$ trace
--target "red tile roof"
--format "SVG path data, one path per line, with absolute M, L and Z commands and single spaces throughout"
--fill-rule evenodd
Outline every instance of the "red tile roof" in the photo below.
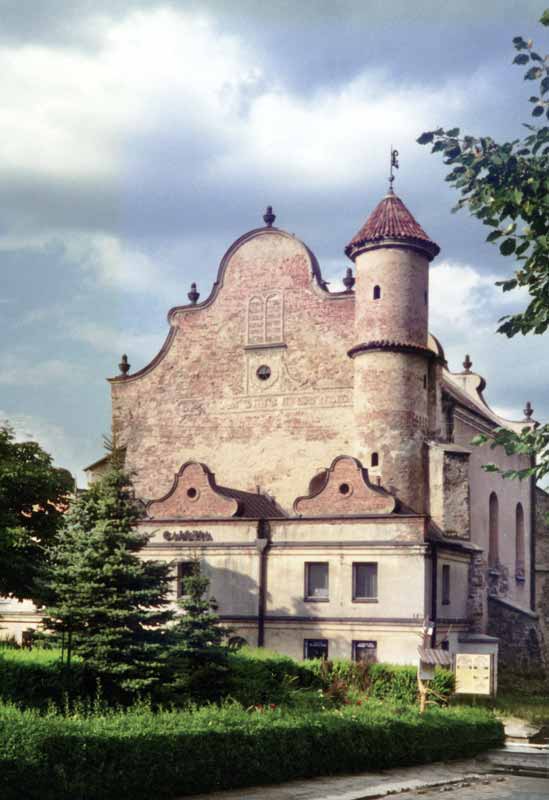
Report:
M 383 199 L 345 249 L 345 253 L 353 260 L 366 244 L 381 243 L 387 239 L 407 242 L 420 246 L 432 258 L 438 254 L 440 249 L 436 243 L 432 241 L 410 213 L 400 198 L 393 193 L 389 193 Z

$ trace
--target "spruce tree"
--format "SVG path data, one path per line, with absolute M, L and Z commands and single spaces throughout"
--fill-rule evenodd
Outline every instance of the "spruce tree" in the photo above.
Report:
M 217 611 L 217 603 L 214 597 L 208 597 L 209 579 L 201 574 L 199 560 L 194 560 L 192 574 L 183 580 L 183 597 L 177 602 L 181 613 L 170 629 L 169 636 L 171 645 L 168 666 L 170 677 L 164 692 L 172 699 L 217 700 L 222 692 L 228 670 L 227 659 L 227 648 L 223 643 L 230 631 L 221 624 Z
M 105 687 L 120 689 L 130 695 L 152 689 L 160 677 L 166 658 L 166 626 L 173 617 L 168 598 L 171 568 L 169 564 L 142 559 L 139 554 L 149 538 L 135 527 L 143 512 L 134 499 L 130 480 L 121 467 L 119 458 L 114 452 L 109 470 L 73 503 L 52 555 L 43 585 L 50 596 L 44 612 L 44 627 L 62 636 L 69 663 L 72 652 L 79 655 L 101 679 Z

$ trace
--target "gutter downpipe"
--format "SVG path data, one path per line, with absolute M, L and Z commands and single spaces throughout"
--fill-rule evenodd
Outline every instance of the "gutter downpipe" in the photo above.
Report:
M 433 632 L 431 638 L 431 647 L 435 648 L 436 642 L 437 605 L 438 587 L 438 554 L 437 545 L 435 542 L 431 542 L 431 567 L 432 571 L 431 580 L 431 618 L 433 625 Z
M 258 603 L 257 622 L 258 626 L 257 643 L 257 647 L 264 647 L 265 633 L 266 590 L 267 574 L 267 556 L 270 543 L 270 527 L 267 520 L 262 519 L 258 521 L 256 545 L 259 557 L 258 582 Z

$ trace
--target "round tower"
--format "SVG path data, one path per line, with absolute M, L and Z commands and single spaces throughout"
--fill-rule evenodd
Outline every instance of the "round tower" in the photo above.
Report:
M 439 253 L 439 248 L 427 235 L 391 189 L 345 249 L 346 254 L 356 263 L 355 305 L 355 344 L 348 354 L 354 361 L 354 401 L 358 456 L 364 465 L 377 468 L 384 486 L 392 490 L 405 506 L 418 512 L 425 512 L 425 464 L 424 443 L 427 432 L 430 361 L 437 355 L 428 348 L 428 263 Z

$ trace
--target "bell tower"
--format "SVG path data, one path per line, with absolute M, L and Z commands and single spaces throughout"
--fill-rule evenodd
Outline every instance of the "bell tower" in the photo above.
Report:
M 384 486 L 394 492 L 404 505 L 418 512 L 425 512 L 426 478 L 424 444 L 428 427 L 428 404 L 431 360 L 437 356 L 428 346 L 428 279 L 429 263 L 439 252 L 439 248 L 426 234 L 391 187 L 387 194 L 345 249 L 346 255 L 355 263 L 356 273 L 355 299 L 355 344 L 348 353 L 354 361 L 354 408 L 358 451 L 356 455 L 364 465 L 376 467 Z

